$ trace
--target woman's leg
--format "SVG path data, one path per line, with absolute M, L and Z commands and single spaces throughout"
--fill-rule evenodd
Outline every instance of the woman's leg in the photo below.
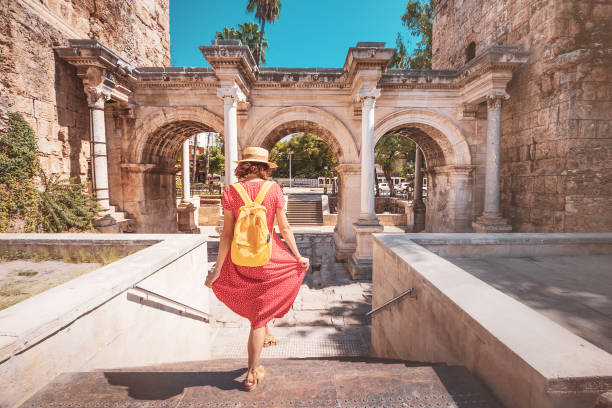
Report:
M 258 367 L 259 363 L 260 355 L 263 347 L 265 332 L 266 334 L 266 327 L 252 328 L 251 326 L 248 343 L 248 367 L 247 380 L 251 381 L 254 377 L 253 371 Z

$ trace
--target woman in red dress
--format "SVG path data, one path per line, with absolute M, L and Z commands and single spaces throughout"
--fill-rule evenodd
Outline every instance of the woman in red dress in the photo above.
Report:
M 260 354 L 265 342 L 269 345 L 276 344 L 267 325 L 271 319 L 283 317 L 292 306 L 309 266 L 309 259 L 301 256 L 298 249 L 284 210 L 285 200 L 279 185 L 274 183 L 267 193 L 261 204 L 267 208 L 267 226 L 273 238 L 271 258 L 268 264 L 256 267 L 240 266 L 233 263 L 229 254 L 234 231 L 234 224 L 243 201 L 237 191 L 231 186 L 226 186 L 223 193 L 222 204 L 224 211 L 224 225 L 220 240 L 218 257 L 215 268 L 209 272 L 205 284 L 212 289 L 218 299 L 239 315 L 249 319 L 251 327 L 248 343 L 248 370 L 244 385 L 248 391 L 254 389 L 265 373 L 264 367 L 259 365 Z M 256 147 L 249 147 L 243 150 L 243 160 L 238 161 L 235 175 L 253 201 L 272 168 L 278 167 L 273 163 L 268 162 L 268 150 Z M 282 234 L 291 251 L 291 253 L 273 230 L 275 216 Z

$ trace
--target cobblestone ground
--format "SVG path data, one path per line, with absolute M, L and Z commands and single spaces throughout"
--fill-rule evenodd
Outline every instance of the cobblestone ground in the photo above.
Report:
M 335 262 L 320 262 L 326 267 L 309 269 L 291 310 L 282 318 L 272 320 L 270 324 L 273 335 L 279 340 L 279 344 L 272 347 L 263 348 L 262 358 L 347 356 L 368 356 L 370 347 L 370 333 L 369 318 L 365 315 L 371 308 L 372 286 L 371 281 L 354 281 L 350 279 L 345 263 Z M 214 317 L 219 321 L 213 342 L 213 358 L 229 358 L 246 357 L 246 346 L 250 325 L 248 320 L 237 315 L 223 304 L 213 297 L 211 308 Z M 209 259 L 217 259 L 216 246 L 213 242 L 209 247 Z

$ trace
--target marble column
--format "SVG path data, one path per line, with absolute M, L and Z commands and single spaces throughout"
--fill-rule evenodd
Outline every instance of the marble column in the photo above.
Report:
M 110 209 L 108 176 L 107 155 L 106 134 L 104 108 L 106 101 L 110 100 L 110 92 L 96 88 L 91 87 L 86 89 L 88 104 L 90 111 L 90 127 L 91 141 L 93 144 L 93 176 L 94 189 L 97 201 L 104 211 L 108 211 Z
M 217 96 L 224 100 L 224 130 L 225 152 L 225 186 L 237 181 L 234 172 L 236 165 L 235 161 L 238 160 L 238 146 L 237 123 L 237 102 L 245 99 L 244 95 L 238 87 L 234 86 L 222 87 L 217 89 Z
M 384 231 L 375 213 L 375 183 L 374 151 L 375 143 L 374 128 L 375 118 L 374 111 L 376 98 L 380 96 L 380 90 L 372 87 L 365 87 L 360 90 L 359 96 L 362 102 L 362 127 L 361 150 L 361 179 L 360 202 L 360 213 L 358 221 L 353 224 L 356 236 L 356 249 L 351 257 L 348 265 L 349 273 L 353 279 L 370 279 L 372 272 L 372 249 L 373 245 L 372 234 Z
M 507 232 L 511 231 L 511 227 L 505 219 L 501 217 L 500 208 L 500 150 L 501 128 L 501 115 L 502 101 L 508 98 L 507 94 L 490 95 L 487 99 L 487 129 L 486 152 L 485 177 L 485 191 L 484 210 L 482 216 L 473 223 L 473 227 L 476 232 Z
M 190 180 L 189 151 L 190 151 L 189 140 L 188 139 L 183 143 L 182 150 L 182 184 L 183 196 L 177 208 L 177 216 L 178 230 L 185 233 L 198 234 L 200 233 L 198 226 L 199 198 L 197 195 L 192 201 L 190 191 Z M 195 201 L 197 205 L 193 205 Z
M 375 117 L 374 113 L 376 98 L 380 96 L 380 90 L 375 88 L 362 88 L 360 92 L 360 96 L 362 103 L 362 126 L 361 149 L 361 178 L 360 211 L 359 224 L 379 225 L 375 212 L 375 198 L 374 194 L 375 184 L 375 154 L 374 150 L 375 146 L 374 125 Z
M 413 215 L 413 232 L 419 232 L 425 229 L 426 207 L 423 201 L 423 174 L 422 170 L 423 162 L 423 154 L 420 148 L 416 147 L 414 180 Z
M 183 144 L 182 149 L 182 188 L 183 192 L 182 199 L 183 202 L 189 201 L 191 197 L 190 192 L 190 177 L 189 154 L 190 147 L 188 138 Z

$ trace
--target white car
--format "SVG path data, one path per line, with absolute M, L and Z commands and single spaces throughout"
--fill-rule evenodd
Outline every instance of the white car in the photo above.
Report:
M 381 194 L 386 194 L 390 193 L 390 189 L 388 183 L 379 183 L 378 186 L 379 190 Z

